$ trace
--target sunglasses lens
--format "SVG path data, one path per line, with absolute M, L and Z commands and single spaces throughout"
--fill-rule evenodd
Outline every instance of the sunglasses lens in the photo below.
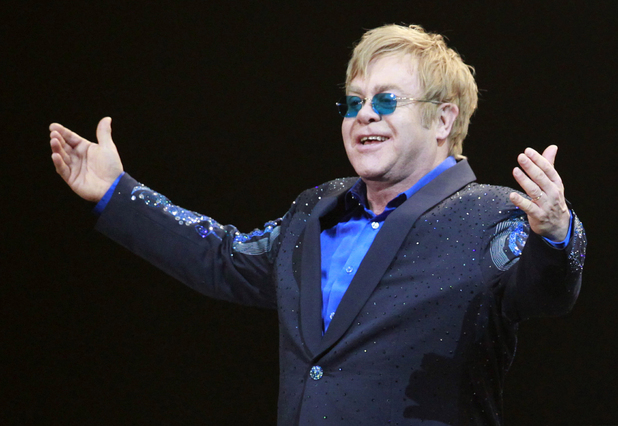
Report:
M 343 96 L 336 104 L 339 113 L 342 117 L 346 117 L 346 115 L 348 111 L 348 107 L 345 96 L 344 98 Z
M 373 108 L 378 114 L 382 115 L 386 115 L 391 114 L 395 111 L 397 104 L 397 99 L 395 95 L 391 93 L 381 93 L 374 96 L 372 100 L 372 104 Z
M 362 107 L 363 102 L 361 98 L 357 96 L 344 96 L 337 104 L 338 110 L 341 116 L 347 118 L 351 118 L 356 117 L 358 113 Z

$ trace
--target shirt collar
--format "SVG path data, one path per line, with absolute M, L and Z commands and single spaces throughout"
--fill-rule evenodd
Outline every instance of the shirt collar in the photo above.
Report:
M 384 212 L 390 212 L 399 206 L 440 174 L 457 163 L 454 157 L 450 156 L 425 175 L 410 188 L 399 194 L 388 203 Z M 357 182 L 347 191 L 345 198 L 345 207 L 347 212 L 360 204 L 364 208 L 367 213 L 373 214 L 369 209 L 366 192 L 366 184 L 359 178 Z

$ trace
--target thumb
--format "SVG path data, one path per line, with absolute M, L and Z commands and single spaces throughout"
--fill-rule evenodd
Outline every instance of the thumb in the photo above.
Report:
M 555 145 L 549 145 L 544 151 L 542 155 L 550 164 L 554 165 L 555 160 L 557 153 L 558 147 Z
M 106 117 L 100 120 L 98 124 L 96 134 L 98 142 L 101 146 L 108 147 L 113 144 L 111 133 L 111 117 Z

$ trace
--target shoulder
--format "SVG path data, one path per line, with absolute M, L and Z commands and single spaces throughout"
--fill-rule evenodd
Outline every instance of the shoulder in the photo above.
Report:
M 516 192 L 525 196 L 521 192 L 509 187 L 486 184 L 481 184 L 474 182 L 467 185 L 452 195 L 450 199 L 467 205 L 468 208 L 473 205 L 487 213 L 495 212 L 500 215 L 506 215 L 513 214 L 520 215 L 524 213 L 510 201 L 510 194 Z
M 335 179 L 305 190 L 297 197 L 294 203 L 297 209 L 304 210 L 304 207 L 309 207 L 311 208 L 317 204 L 322 198 L 335 196 L 336 197 L 346 192 L 358 181 L 359 177 L 348 177 L 342 178 Z
M 511 202 L 509 196 L 515 190 L 508 187 L 476 183 L 474 182 L 463 187 L 445 199 L 429 214 L 446 215 L 460 226 L 477 230 L 482 228 L 485 234 L 493 234 L 494 229 L 521 223 L 526 221 L 526 214 Z

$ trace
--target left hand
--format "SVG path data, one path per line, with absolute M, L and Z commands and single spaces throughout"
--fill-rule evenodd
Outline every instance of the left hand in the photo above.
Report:
M 518 156 L 518 162 L 521 168 L 517 167 L 513 169 L 513 175 L 524 191 L 531 199 L 526 198 L 516 193 L 510 193 L 510 199 L 513 203 L 527 214 L 529 223 L 533 232 L 552 241 L 557 242 L 563 241 L 567 237 L 570 221 L 570 214 L 564 196 L 564 187 L 561 179 L 554 167 L 555 157 L 558 149 L 556 145 L 550 145 L 545 150 L 542 155 L 533 149 L 528 148 Z

